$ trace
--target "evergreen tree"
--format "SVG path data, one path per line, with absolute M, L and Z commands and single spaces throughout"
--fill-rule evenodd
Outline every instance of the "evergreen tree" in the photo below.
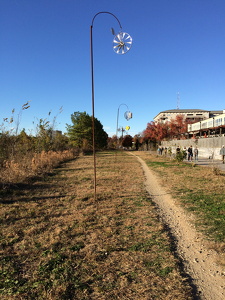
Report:
M 82 149 L 85 148 L 92 148 L 92 117 L 90 116 L 85 112 L 74 112 L 71 116 L 72 125 L 66 124 L 67 128 L 67 133 L 71 142 L 73 143 L 73 145 L 77 147 Z M 96 145 L 95 145 L 97 149 L 101 149 L 107 146 L 107 141 L 108 137 L 107 133 L 103 130 L 103 126 L 99 120 L 95 118 L 94 120 L 95 130 L 95 141 Z

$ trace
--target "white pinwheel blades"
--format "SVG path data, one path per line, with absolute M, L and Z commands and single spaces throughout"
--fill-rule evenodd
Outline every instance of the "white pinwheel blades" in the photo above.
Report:
M 127 110 L 124 114 L 125 119 L 128 121 L 132 118 L 132 112 L 128 111 Z
M 115 53 L 119 54 L 123 54 L 127 53 L 130 49 L 132 45 L 132 38 L 129 34 L 124 32 L 121 32 L 115 36 L 113 42 L 113 49 Z

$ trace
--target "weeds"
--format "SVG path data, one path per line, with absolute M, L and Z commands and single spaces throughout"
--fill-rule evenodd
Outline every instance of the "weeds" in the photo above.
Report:
M 212 170 L 213 174 L 217 176 L 219 175 L 223 175 L 222 174 L 221 170 L 217 167 L 213 167 Z
M 31 156 L 27 155 L 27 156 L 16 160 L 6 161 L 3 162 L 3 166 L 0 170 L 0 181 L 3 185 L 10 184 L 16 184 L 22 182 L 27 179 L 31 178 L 35 176 L 45 174 L 52 171 L 54 167 L 55 169 L 61 163 L 73 159 L 75 155 L 74 151 L 67 150 L 63 151 L 57 151 L 59 152 L 52 151 L 46 152 L 42 151 L 41 153 L 35 153 Z
M 27 103 L 23 104 L 19 112 L 16 117 L 15 110 L 13 108 L 11 117 L 3 119 L 3 123 L 0 126 L 0 183 L 4 185 L 14 183 L 12 184 L 19 183 L 25 179 L 34 176 L 48 172 L 58 165 L 58 162 L 73 158 L 71 145 L 70 147 L 68 138 L 59 131 L 55 131 L 54 128 L 56 120 L 54 116 L 52 123 L 47 119 L 40 119 L 36 127 L 36 136 L 30 135 L 27 134 L 24 129 L 19 133 L 19 127 L 23 111 L 29 109 L 30 105 L 29 106 L 30 100 Z M 59 113 L 63 112 L 61 107 Z M 51 112 L 48 115 L 50 116 Z

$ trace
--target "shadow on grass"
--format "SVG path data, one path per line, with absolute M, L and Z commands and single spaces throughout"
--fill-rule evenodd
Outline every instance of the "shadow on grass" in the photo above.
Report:
M 30 178 L 25 182 L 17 183 L 8 183 L 6 184 L 0 183 L 1 188 L 0 189 L 0 203 L 3 204 L 12 204 L 18 202 L 33 202 L 43 200 L 65 197 L 66 196 L 54 196 L 50 197 L 42 196 L 38 197 L 26 196 L 27 191 L 28 192 L 34 192 L 37 190 L 42 191 L 48 189 L 50 190 L 52 187 L 57 186 L 53 184 L 48 182 L 52 176 L 53 177 L 54 177 L 58 175 L 61 171 L 62 170 L 56 170 L 55 172 L 49 173 L 42 176 L 37 176 Z
M 57 199 L 69 197 L 66 195 L 61 195 L 59 196 L 45 196 L 37 197 L 27 198 L 29 197 L 20 198 L 16 197 L 19 198 L 14 200 L 12 199 L 0 199 L 0 203 L 3 204 L 11 204 L 24 202 L 26 203 L 33 202 L 37 202 L 41 201 L 43 202 L 50 199 Z

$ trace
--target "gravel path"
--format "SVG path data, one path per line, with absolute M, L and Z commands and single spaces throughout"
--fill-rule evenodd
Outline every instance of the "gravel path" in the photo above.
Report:
M 225 300 L 225 273 L 220 266 L 216 265 L 217 255 L 215 251 L 207 249 L 207 247 L 199 231 L 198 233 L 193 225 L 193 216 L 188 213 L 181 207 L 177 205 L 172 197 L 164 191 L 158 182 L 157 178 L 142 159 L 135 155 L 142 167 L 146 178 L 146 189 L 157 206 L 158 206 L 160 215 L 164 223 L 169 227 L 172 234 L 176 241 L 178 254 L 182 260 L 187 274 L 191 277 L 193 282 L 197 289 L 199 298 L 209 300 Z

